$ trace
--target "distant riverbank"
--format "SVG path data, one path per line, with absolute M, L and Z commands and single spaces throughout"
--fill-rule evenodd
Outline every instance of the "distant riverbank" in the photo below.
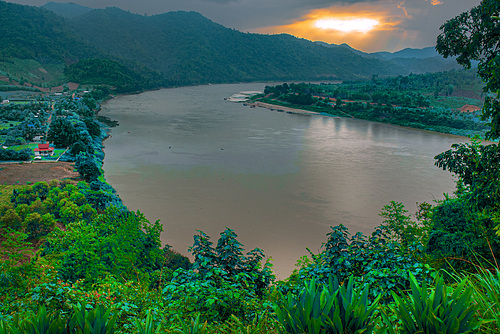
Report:
M 247 103 L 251 106 L 266 108 L 273 111 L 278 111 L 296 114 L 311 115 L 320 115 L 320 113 L 302 109 L 300 109 L 289 107 L 267 103 L 257 101 Z

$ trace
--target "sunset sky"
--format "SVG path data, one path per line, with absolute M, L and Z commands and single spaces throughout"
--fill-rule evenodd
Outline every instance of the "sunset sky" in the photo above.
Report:
M 408 47 L 415 48 L 434 46 L 441 25 L 447 20 L 479 4 L 481 0 L 303 0 L 134 0 L 55 0 L 55 2 L 72 2 L 93 8 L 101 8 L 115 6 L 135 13 L 152 15 L 175 10 L 190 10 L 199 12 L 214 21 L 228 27 L 243 31 L 269 34 L 286 33 L 311 40 L 337 44 L 346 43 L 353 47 L 367 52 L 384 51 L 397 51 Z M 8 0 L 16 3 L 39 6 L 47 2 L 46 0 Z

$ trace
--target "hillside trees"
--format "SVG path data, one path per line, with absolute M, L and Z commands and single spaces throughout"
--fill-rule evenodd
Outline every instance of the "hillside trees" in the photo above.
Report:
M 446 57 L 457 56 L 457 62 L 465 67 L 470 68 L 473 61 L 479 61 L 478 73 L 485 84 L 484 91 L 491 93 L 486 98 L 483 110 L 483 119 L 491 118 L 490 123 L 491 129 L 487 134 L 487 139 L 496 139 L 500 137 L 500 21 L 499 17 L 500 9 L 500 2 L 496 0 L 483 0 L 480 5 L 449 20 L 441 26 L 442 33 L 438 36 L 436 50 Z
M 451 260 L 462 259 L 452 263 L 462 265 L 467 261 L 476 259 L 487 266 L 495 261 L 495 256 L 500 254 L 500 239 L 493 233 L 498 220 L 500 208 L 500 174 L 499 170 L 500 152 L 498 144 L 482 145 L 478 139 L 473 139 L 471 143 L 454 144 L 451 149 L 436 156 L 435 165 L 458 175 L 456 198 L 448 198 L 435 207 L 432 218 L 433 227 L 428 244 L 428 252 L 435 257 Z M 436 49 L 445 56 L 458 56 L 457 61 L 466 67 L 470 67 L 473 60 L 479 61 L 478 73 L 485 83 L 484 91 L 488 93 L 482 112 L 482 118 L 490 121 L 490 129 L 486 134 L 487 139 L 500 139 L 500 105 L 499 101 L 500 79 L 500 22 L 498 18 L 500 10 L 500 2 L 493 0 L 483 0 L 480 5 L 446 22 L 441 28 L 444 32 L 438 37 Z

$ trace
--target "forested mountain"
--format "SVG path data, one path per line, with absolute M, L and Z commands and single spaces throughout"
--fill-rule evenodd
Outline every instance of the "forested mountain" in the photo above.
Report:
M 82 15 L 93 10 L 92 8 L 87 7 L 74 3 L 65 3 L 49 2 L 42 6 L 42 7 L 64 17 L 73 17 L 77 16 Z
M 92 47 L 73 33 L 64 19 L 50 11 L 30 6 L 23 6 L 0 1 L 0 60 L 4 60 L 8 58 L 33 59 L 43 63 L 49 63 L 74 62 L 81 58 L 85 58 L 94 56 L 100 53 L 97 49 Z
M 281 79 L 358 78 L 369 77 L 373 74 L 406 74 L 406 70 L 381 61 L 364 59 L 343 48 L 327 48 L 303 39 L 298 39 L 289 35 L 264 35 L 244 33 L 223 27 L 194 12 L 172 12 L 148 17 L 130 13 L 116 8 L 107 8 L 103 10 L 95 10 L 70 20 L 75 32 L 95 46 L 100 46 L 108 52 L 117 56 L 137 61 L 163 73 L 174 84 L 263 80 Z
M 82 59 L 105 58 L 117 61 L 138 72 L 160 85 L 173 86 L 206 83 L 283 80 L 358 79 L 370 78 L 374 75 L 384 76 L 444 70 L 442 59 L 387 60 L 367 56 L 346 46 L 325 45 L 287 35 L 267 35 L 244 33 L 224 27 L 195 12 L 172 12 L 151 16 L 141 16 L 117 8 L 95 9 L 69 4 L 48 3 L 42 8 L 17 5 L 0 1 L 0 53 L 4 61 L 10 58 L 34 59 L 42 64 L 55 63 L 70 65 Z M 92 62 L 102 67 L 103 63 Z M 80 68 L 89 68 L 88 63 Z
M 371 55 L 375 55 L 379 56 L 384 59 L 405 58 L 409 58 L 424 59 L 429 58 L 438 57 L 442 58 L 437 52 L 434 47 L 425 47 L 427 48 L 419 49 L 407 48 L 393 53 L 389 52 L 379 52 L 371 53 Z M 456 63 L 454 60 L 451 62 Z

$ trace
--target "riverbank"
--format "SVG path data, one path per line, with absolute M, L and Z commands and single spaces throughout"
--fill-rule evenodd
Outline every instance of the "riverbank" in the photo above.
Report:
M 275 104 L 260 102 L 261 101 L 256 101 L 251 104 L 251 106 L 252 106 L 264 108 L 274 111 L 292 113 L 292 114 L 311 115 L 321 115 L 321 113 L 311 111 L 307 110 L 283 106 Z

